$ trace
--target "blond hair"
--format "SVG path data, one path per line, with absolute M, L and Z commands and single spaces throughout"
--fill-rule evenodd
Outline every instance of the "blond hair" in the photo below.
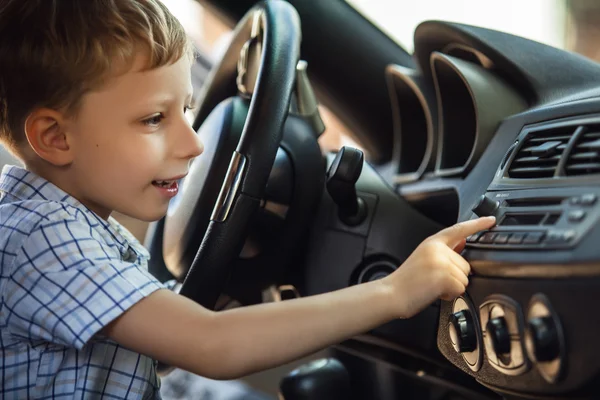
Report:
M 132 65 L 135 57 L 142 51 L 147 61 L 147 70 L 174 63 L 185 55 L 192 56 L 192 45 L 180 23 L 159 0 L 0 0 L 0 140 L 14 152 L 25 139 L 24 124 L 27 117 L 35 108 L 46 107 L 71 114 L 76 113 L 81 97 L 86 93 L 99 87 L 116 74 L 123 72 Z

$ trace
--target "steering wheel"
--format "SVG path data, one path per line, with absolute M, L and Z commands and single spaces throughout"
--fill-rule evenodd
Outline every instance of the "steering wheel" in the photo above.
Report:
M 251 9 L 237 25 L 231 42 L 217 66 L 212 70 L 204 87 L 194 127 L 205 142 L 205 153 L 195 160 L 182 186 L 181 193 L 174 200 L 164 220 L 162 251 L 169 269 L 182 269 L 182 254 L 197 251 L 179 293 L 212 310 L 224 289 L 232 268 L 242 249 L 252 217 L 260 205 L 282 136 L 284 123 L 287 117 L 299 59 L 301 35 L 298 13 L 290 4 L 282 0 L 267 0 Z M 221 125 L 225 113 L 244 107 L 245 120 L 237 123 L 243 127 L 236 144 L 227 150 L 226 141 L 231 141 L 230 132 Z M 223 100 L 237 90 L 247 100 Z M 212 214 L 209 218 L 206 207 L 213 204 Z M 219 159 L 223 160 L 222 172 L 218 174 Z M 198 227 L 206 227 L 205 232 L 198 232 Z M 203 240 L 198 248 L 198 242 L 203 233 Z

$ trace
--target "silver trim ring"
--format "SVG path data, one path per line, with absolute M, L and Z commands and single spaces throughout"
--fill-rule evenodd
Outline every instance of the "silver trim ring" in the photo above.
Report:
M 220 192 L 211 217 L 211 220 L 217 222 L 223 222 L 227 219 L 236 196 L 239 190 L 246 166 L 246 157 L 236 151 L 234 151 Z

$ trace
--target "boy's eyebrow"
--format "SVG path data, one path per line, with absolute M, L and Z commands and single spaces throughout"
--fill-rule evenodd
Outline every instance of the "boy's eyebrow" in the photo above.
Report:
M 139 104 L 146 106 L 154 105 L 165 106 L 171 104 L 177 100 L 175 96 L 169 95 L 156 95 L 158 96 L 150 97 L 146 98 L 145 101 Z M 193 89 L 189 89 L 185 101 L 187 104 L 193 100 Z

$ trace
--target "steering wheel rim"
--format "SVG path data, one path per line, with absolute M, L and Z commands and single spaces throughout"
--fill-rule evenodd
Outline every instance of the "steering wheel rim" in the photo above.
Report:
M 252 8 L 244 17 L 235 29 L 232 41 L 221 61 L 211 73 L 203 91 L 194 127 L 197 130 L 213 109 L 222 99 L 224 88 L 231 87 L 232 59 L 238 57 L 247 37 L 258 35 L 263 47 L 247 117 L 237 147 L 232 156 L 230 164 L 205 235 L 184 281 L 180 293 L 205 307 L 213 309 L 225 286 L 233 265 L 243 246 L 251 218 L 259 206 L 282 136 L 283 128 L 287 115 L 296 75 L 296 66 L 299 59 L 301 35 L 299 17 L 293 6 L 282 0 L 268 0 Z

